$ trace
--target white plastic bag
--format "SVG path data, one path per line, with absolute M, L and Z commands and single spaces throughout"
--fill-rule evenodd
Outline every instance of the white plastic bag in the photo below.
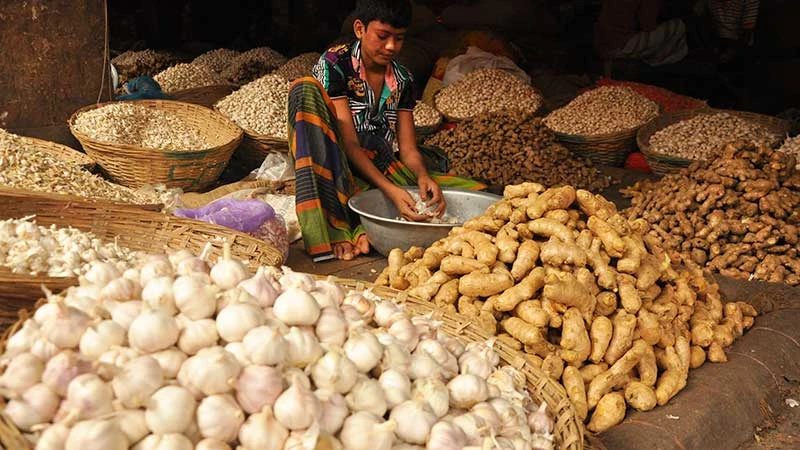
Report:
M 281 181 L 290 180 L 295 178 L 294 164 L 292 158 L 288 153 L 276 152 L 269 152 L 265 158 L 260 167 L 252 172 L 248 179 L 268 181 Z
M 502 69 L 516 76 L 530 85 L 531 79 L 525 72 L 510 59 L 503 56 L 499 56 L 470 45 L 465 53 L 455 57 L 448 63 L 443 80 L 443 86 L 447 86 L 459 80 L 469 73 L 477 69 L 489 68 Z

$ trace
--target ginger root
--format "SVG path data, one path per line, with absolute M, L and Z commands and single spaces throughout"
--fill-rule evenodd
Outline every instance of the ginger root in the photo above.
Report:
M 580 370 L 573 366 L 568 366 L 563 370 L 562 377 L 562 383 L 567 393 L 575 408 L 577 416 L 584 422 L 588 414 L 588 407 L 586 397 L 586 387 L 582 376 Z
M 591 431 L 597 433 L 603 432 L 620 423 L 624 419 L 627 406 L 623 394 L 619 392 L 612 392 L 603 396 L 598 402 L 595 410 L 587 427 Z
M 654 408 L 657 404 L 656 394 L 653 388 L 649 385 L 639 382 L 634 381 L 627 385 L 624 392 L 625 400 L 631 407 L 640 411 L 648 411 Z

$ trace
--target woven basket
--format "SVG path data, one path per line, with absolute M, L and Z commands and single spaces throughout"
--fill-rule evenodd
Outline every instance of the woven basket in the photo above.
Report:
M 536 367 L 524 353 L 517 351 L 500 341 L 495 341 L 494 348 L 503 363 L 519 370 L 527 378 L 527 387 L 531 396 L 537 403 L 544 402 L 548 405 L 548 411 L 554 419 L 555 423 L 556 448 L 563 450 L 580 450 L 584 448 L 584 425 L 577 416 L 573 406 L 562 386 Z M 450 335 L 468 342 L 484 342 L 490 338 L 477 324 L 473 324 L 467 317 L 442 311 L 429 302 L 408 295 L 404 292 L 363 281 L 333 277 L 330 279 L 346 289 L 353 289 L 359 291 L 369 289 L 378 296 L 404 305 L 406 311 L 411 315 L 424 315 L 431 314 L 433 319 L 442 322 L 442 329 Z
M 222 84 L 218 85 L 205 86 L 170 92 L 167 95 L 177 101 L 195 104 L 211 108 L 221 99 L 229 95 L 239 87 L 233 84 Z
M 46 226 L 71 227 L 90 232 L 105 242 L 115 242 L 128 249 L 157 253 L 163 253 L 166 248 L 177 249 L 187 249 L 198 255 L 209 242 L 213 247 L 209 254 L 209 261 L 213 263 L 222 253 L 222 247 L 226 241 L 230 243 L 233 256 L 246 261 L 248 268 L 254 271 L 261 265 L 280 266 L 283 261 L 282 253 L 264 241 L 228 228 L 203 222 L 117 205 L 72 201 L 68 202 L 40 197 L 26 197 L 0 192 L 0 219 L 17 218 L 34 215 L 38 225 Z M 30 307 L 33 301 L 40 297 L 42 284 L 55 291 L 66 286 L 77 284 L 77 278 L 30 276 L 0 274 L 0 298 L 6 301 L 0 303 L 0 311 L 15 312 L 22 307 Z
M 758 124 L 778 135 L 786 135 L 790 130 L 791 126 L 788 121 L 765 115 L 749 112 L 707 108 L 703 109 L 679 111 L 660 115 L 640 128 L 636 136 L 636 140 L 640 150 L 646 157 L 648 164 L 657 175 L 665 175 L 678 172 L 691 164 L 693 160 L 665 154 L 653 151 L 650 146 L 650 139 L 653 134 L 671 125 L 702 114 L 726 113 L 738 116 L 744 119 Z
M 27 147 L 46 153 L 62 161 L 80 166 L 87 170 L 91 170 L 95 167 L 96 163 L 93 159 L 84 153 L 67 146 L 53 142 L 45 140 L 29 137 L 23 137 Z
M 138 146 L 95 141 L 77 130 L 74 125 L 75 120 L 79 114 L 104 106 L 109 103 L 104 103 L 87 106 L 76 111 L 69 119 L 70 130 L 79 141 L 89 156 L 95 159 L 111 180 L 129 187 L 137 188 L 146 184 L 164 184 L 170 187 L 178 187 L 187 191 L 200 190 L 214 183 L 224 169 L 242 138 L 242 130 L 222 115 L 202 106 L 181 102 L 165 100 L 138 100 L 137 105 L 170 112 L 176 115 L 193 128 L 204 135 L 213 146 L 207 149 L 195 149 L 184 151 L 169 151 L 143 148 Z
M 186 208 L 199 208 L 236 191 L 264 188 L 270 191 L 275 191 L 282 188 L 286 188 L 293 184 L 295 180 L 279 181 L 270 181 L 255 180 L 251 181 L 241 181 L 227 184 L 206 193 L 187 193 L 182 195 L 180 200 Z
M 242 170 L 246 171 L 247 173 L 260 167 L 266 156 L 270 153 L 289 153 L 289 147 L 287 139 L 280 139 L 258 134 L 248 130 L 244 130 L 244 137 L 241 143 L 234 153 L 232 163 Z
M 82 197 L 70 194 L 54 193 L 31 191 L 0 186 L 0 196 L 13 196 L 17 198 L 29 198 L 35 198 L 44 199 L 57 202 L 82 202 L 108 204 L 133 208 L 149 211 L 160 212 L 164 206 L 162 203 L 152 204 L 134 204 L 112 201 L 107 199 Z
M 589 159 L 593 164 L 598 165 L 616 167 L 622 167 L 629 153 L 635 150 L 637 127 L 629 130 L 614 133 L 592 136 L 572 135 L 558 132 L 554 132 L 557 140 L 574 154 L 579 157 L 585 159 Z

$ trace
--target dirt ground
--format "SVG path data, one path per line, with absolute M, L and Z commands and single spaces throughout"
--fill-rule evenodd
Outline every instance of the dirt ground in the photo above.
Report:
M 777 450 L 800 449 L 800 380 L 785 380 L 793 384 L 791 388 L 782 392 L 783 401 L 779 410 L 770 412 L 774 415 L 762 425 L 756 428 L 752 441 L 742 445 L 738 450 Z M 792 400 L 799 403 L 793 407 L 787 403 L 794 404 Z

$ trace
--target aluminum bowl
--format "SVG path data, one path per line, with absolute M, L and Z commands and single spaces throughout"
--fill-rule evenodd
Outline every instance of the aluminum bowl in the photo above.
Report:
M 379 189 L 372 189 L 352 196 L 348 203 L 349 207 L 360 216 L 371 245 L 380 253 L 386 257 L 393 248 L 407 249 L 412 246 L 428 247 L 434 242 L 446 236 L 453 227 L 461 224 L 438 224 L 397 220 L 399 213 L 394 204 Z M 441 188 L 447 205 L 446 212 L 464 221 L 482 214 L 490 206 L 502 197 L 485 192 L 448 188 Z M 407 191 L 419 193 L 418 187 L 405 187 Z

